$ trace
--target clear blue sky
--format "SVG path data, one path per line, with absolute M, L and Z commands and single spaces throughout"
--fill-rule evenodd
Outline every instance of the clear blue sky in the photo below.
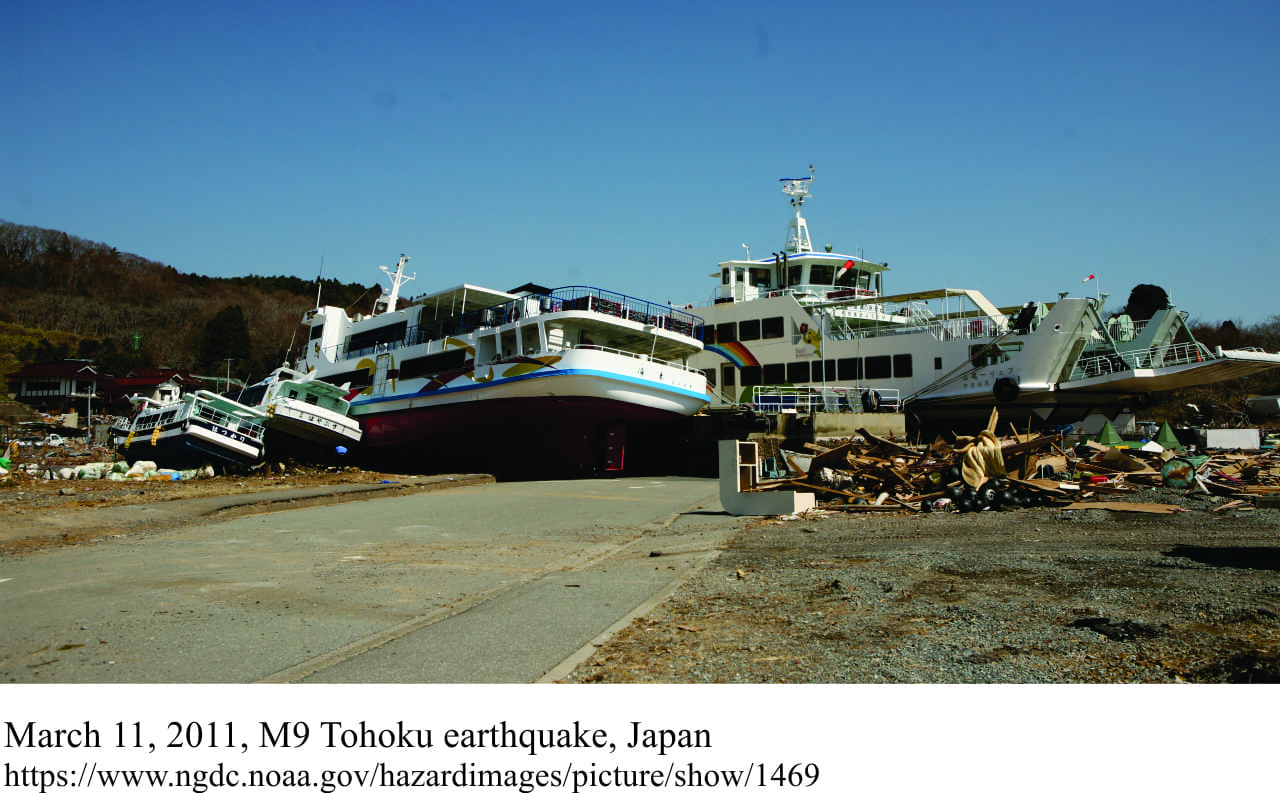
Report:
M 1275 285 L 1280 243 L 1280 2 L 690 2 L 13 2 L 5 5 L 0 81 L 0 219 L 61 230 L 191 272 L 210 275 L 283 274 L 330 277 L 373 285 L 402 252 L 412 255 L 410 295 L 467 282 L 506 289 L 522 283 L 595 285 L 666 303 L 707 299 L 716 263 L 742 255 L 744 242 L 756 257 L 780 249 L 790 211 L 776 180 L 817 170 L 807 214 L 815 242 L 890 263 L 890 292 L 945 286 L 980 288 L 1001 305 L 1096 291 L 1080 280 L 1093 273 L 1118 309 L 1138 282 L 1159 284 L 1196 319 L 1254 324 L 1280 314 Z

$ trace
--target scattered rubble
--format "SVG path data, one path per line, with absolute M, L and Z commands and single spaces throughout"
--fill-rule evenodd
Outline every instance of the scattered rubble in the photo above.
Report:
M 1280 459 L 1275 448 L 1253 455 L 1234 451 L 1194 455 L 1183 449 L 1166 425 L 1155 442 L 1125 443 L 1114 432 L 1101 434 L 1100 440 L 1069 445 L 1063 435 L 1038 433 L 994 435 L 998 415 L 994 411 L 988 429 L 972 437 L 940 437 L 928 446 L 910 447 L 859 429 L 859 436 L 831 448 L 810 443 L 811 455 L 786 454 L 783 459 L 793 476 L 759 482 L 755 490 L 797 490 L 815 493 L 820 510 L 855 512 L 966 512 L 1050 506 L 1077 509 L 1097 508 L 1165 514 L 1178 508 L 1164 503 L 1136 504 L 1131 495 L 1154 488 L 1168 488 L 1230 498 L 1218 511 L 1263 507 L 1280 507 Z

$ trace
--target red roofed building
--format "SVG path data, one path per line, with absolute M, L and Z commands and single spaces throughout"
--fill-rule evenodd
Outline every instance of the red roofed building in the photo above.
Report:
M 200 381 L 181 369 L 137 368 L 120 377 L 100 374 L 87 361 L 64 361 L 32 364 L 9 377 L 17 400 L 45 413 L 62 413 L 82 409 L 122 414 L 130 410 L 129 397 L 136 394 L 160 401 L 176 399 L 181 390 L 203 387 Z

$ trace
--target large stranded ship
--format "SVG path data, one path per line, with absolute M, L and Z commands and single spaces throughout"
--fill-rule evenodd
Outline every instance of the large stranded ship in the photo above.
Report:
M 548 290 L 530 283 L 507 292 L 465 284 L 415 298 L 400 306 L 400 287 L 414 277 L 404 273 L 409 257 L 402 255 L 393 272 L 384 267 L 392 287 L 378 299 L 371 316 L 348 316 L 344 309 L 327 305 L 307 313 L 302 322 L 310 328 L 308 345 L 296 368 L 347 390 L 351 412 L 364 430 L 357 452 L 373 460 L 415 469 L 458 472 L 471 469 L 515 477 L 581 477 L 636 472 L 640 462 L 661 454 L 662 430 L 708 405 L 705 376 L 688 362 L 702 347 L 703 321 L 691 313 L 583 285 Z
M 814 251 L 801 207 L 809 197 L 810 176 L 780 180 L 793 208 L 784 249 L 769 258 L 724 261 L 714 275 L 721 282 L 712 301 L 687 307 L 707 322 L 706 347 L 692 361 L 706 372 L 720 402 L 748 403 L 765 412 L 781 409 L 869 410 L 902 409 L 921 424 L 986 423 L 994 406 L 1004 418 L 1066 425 L 1095 412 L 1113 417 L 1126 406 L 1139 406 L 1151 392 L 1238 378 L 1280 365 L 1280 355 L 1256 350 L 1212 350 L 1194 340 L 1183 313 L 1170 305 L 1137 323 L 1125 315 L 1103 319 L 1101 297 L 1066 297 L 1000 309 L 977 290 L 945 288 L 891 295 L 884 293 L 885 264 L 831 251 Z

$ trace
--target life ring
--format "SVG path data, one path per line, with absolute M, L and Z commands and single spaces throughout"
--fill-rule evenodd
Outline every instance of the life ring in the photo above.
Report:
M 1004 403 L 1010 403 L 1016 400 L 1020 393 L 1020 388 L 1017 382 L 1010 378 L 1000 378 L 993 384 L 993 394 L 998 401 Z
M 517 322 L 521 317 L 520 307 L 516 306 L 512 306 L 507 313 L 507 323 Z
M 881 403 L 880 395 L 876 390 L 868 389 L 861 394 L 861 402 L 864 412 L 869 413 L 874 413 L 879 410 Z

